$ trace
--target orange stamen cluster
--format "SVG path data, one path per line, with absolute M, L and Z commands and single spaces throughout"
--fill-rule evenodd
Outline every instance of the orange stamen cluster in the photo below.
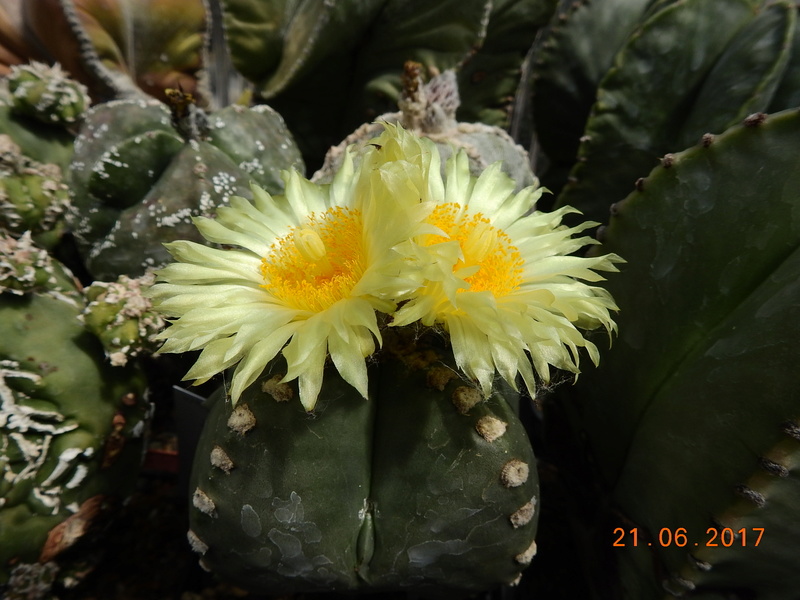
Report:
M 294 228 L 286 235 L 275 242 L 268 257 L 262 258 L 261 273 L 265 283 L 261 286 L 289 307 L 314 312 L 322 312 L 338 301 L 349 296 L 351 291 L 361 278 L 365 269 L 366 260 L 362 236 L 362 221 L 359 211 L 342 207 L 333 207 L 319 215 L 312 213 L 304 226 Z
M 429 235 L 425 243 L 429 245 L 454 239 L 459 242 L 464 258 L 454 266 L 454 270 L 474 266 L 480 267 L 475 274 L 464 279 L 469 285 L 469 291 L 489 291 L 496 297 L 506 296 L 515 290 L 522 282 L 522 269 L 524 262 L 517 248 L 512 244 L 509 236 L 501 230 L 491 225 L 491 221 L 481 213 L 469 214 L 461 214 L 462 208 L 459 204 L 447 203 L 438 206 L 427 220 L 443 231 L 448 237 Z

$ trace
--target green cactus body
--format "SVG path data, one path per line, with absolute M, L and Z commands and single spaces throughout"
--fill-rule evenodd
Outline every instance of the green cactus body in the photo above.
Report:
M 404 94 L 399 102 L 400 112 L 383 114 L 375 122 L 362 125 L 339 144 L 328 151 L 322 168 L 314 175 L 313 180 L 320 183 L 329 182 L 342 163 L 345 151 L 351 144 L 360 149 L 384 130 L 380 122 L 400 123 L 406 128 L 435 142 L 441 156 L 443 170 L 446 161 L 453 153 L 463 149 L 468 155 L 471 173 L 477 176 L 491 164 L 502 160 L 502 169 L 515 181 L 517 191 L 537 181 L 531 169 L 527 151 L 515 142 L 505 130 L 482 123 L 461 123 L 456 120 L 456 112 L 460 104 L 458 85 L 455 72 L 448 71 L 423 84 L 420 72 L 421 65 L 407 62 Z
M 23 8 L 24 24 L 29 35 L 33 35 L 40 46 L 89 87 L 94 100 L 115 97 L 141 97 L 144 92 L 163 99 L 164 88 L 180 87 L 191 94 L 196 91 L 204 42 L 205 7 L 202 0 L 141 0 L 134 2 L 119 0 L 52 0 L 45 2 L 25 2 Z
M 68 167 L 72 158 L 74 136 L 62 127 L 43 123 L 36 119 L 22 115 L 16 114 L 8 103 L 0 101 L 0 134 L 7 135 L 20 147 L 22 153 L 34 160 L 44 163 L 55 163 L 63 170 Z
M 52 67 L 42 63 L 34 62 L 26 65 L 14 66 L 6 79 L 14 112 L 32 117 L 49 124 L 69 125 L 77 122 L 89 105 L 90 101 L 85 86 L 68 78 L 67 74 L 61 70 L 59 64 Z
M 75 207 L 72 223 L 89 269 L 97 279 L 113 279 L 120 274 L 139 276 L 149 267 L 156 267 L 168 261 L 170 257 L 161 244 L 180 238 L 198 239 L 191 217 L 211 213 L 216 206 L 226 204 L 231 195 L 248 195 L 251 179 L 272 193 L 281 190 L 280 169 L 303 168 L 299 154 L 280 117 L 268 108 L 248 109 L 234 105 L 211 114 L 197 139 L 185 139 L 173 126 L 173 116 L 163 104 L 153 101 L 116 101 L 98 105 L 89 112 L 76 142 L 76 152 L 72 167 L 72 189 Z
M 109 367 L 99 343 L 77 320 L 84 302 L 68 272 L 30 244 L 28 236 L 17 240 L 3 236 L 0 268 L 0 450 L 0 584 L 23 585 L 23 571 L 49 565 L 49 571 L 57 571 L 59 556 L 83 537 L 94 535 L 93 526 L 132 491 L 142 455 L 145 418 L 148 411 L 143 374 L 133 368 Z M 89 552 L 79 558 L 83 572 L 90 568 Z
M 606 356 L 603 372 L 587 372 L 570 392 L 582 397 L 580 426 L 585 429 L 603 480 L 610 483 L 615 507 L 625 516 L 625 531 L 637 527 L 640 546 L 623 548 L 619 556 L 623 580 L 631 598 L 658 597 L 664 587 L 679 595 L 704 584 L 775 600 L 793 596 L 798 587 L 796 547 L 800 543 L 797 464 L 798 408 L 796 339 L 800 333 L 800 257 L 799 166 L 800 113 L 795 109 L 769 116 L 760 113 L 718 136 L 707 135 L 701 144 L 669 157 L 640 182 L 637 190 L 616 206 L 605 234 L 603 251 L 617 251 L 628 257 L 627 277 L 608 284 L 620 307 L 620 336 Z M 681 527 L 688 536 L 684 544 L 662 544 L 659 535 L 673 534 Z M 721 532 L 726 528 L 737 536 L 722 543 Z M 756 548 L 757 526 L 764 529 L 764 537 Z M 707 545 L 716 531 L 718 548 Z M 735 231 L 735 244 L 727 235 Z
M 480 122 L 508 129 L 513 124 L 516 110 L 515 103 L 524 65 L 524 60 L 539 32 L 548 22 L 558 4 L 557 0 L 522 1 L 518 0 L 504 0 L 492 3 L 485 39 L 477 52 L 464 61 L 457 73 L 462 100 L 459 110 L 459 120 L 470 122 Z
M 124 366 L 130 358 L 134 358 L 144 354 L 153 354 L 157 349 L 157 343 L 153 337 L 165 327 L 164 319 L 153 310 L 149 299 L 142 294 L 142 290 L 153 283 L 155 277 L 151 273 L 133 279 L 123 275 L 115 282 L 96 281 L 86 288 L 84 293 L 88 303 L 80 317 L 87 329 L 96 335 L 103 345 L 110 363 L 115 366 Z
M 533 99 L 532 104 L 537 140 L 550 161 L 559 164 L 572 165 L 601 79 L 612 65 L 616 53 L 639 22 L 643 13 L 652 0 L 606 0 L 602 2 L 563 2 L 535 55 L 532 77 Z M 601 39 L 602 43 L 586 43 L 586 39 Z
M 645 175 L 657 164 L 657 157 L 670 152 L 676 152 L 697 141 L 706 133 L 720 133 L 752 112 L 766 110 L 786 70 L 796 18 L 796 9 L 783 1 L 764 7 L 753 0 L 737 0 L 733 2 L 682 0 L 665 6 L 656 11 L 630 36 L 601 82 L 578 152 L 578 159 L 557 201 L 558 206 L 575 206 L 591 219 L 606 223 L 609 206 L 629 193 L 636 179 Z M 680 39 L 692 48 L 680 53 L 669 52 Z
M 515 395 L 505 388 L 485 400 L 476 388 L 458 376 L 447 349 L 387 339 L 388 350 L 372 368 L 370 399 L 366 401 L 329 369 L 315 414 L 306 414 L 295 399 L 298 390 L 279 381 L 283 372 L 276 362 L 244 394 L 234 409 L 221 393 L 211 400 L 211 411 L 197 451 L 193 473 L 190 541 L 203 566 L 244 587 L 261 592 L 427 588 L 483 589 L 516 580 L 535 553 L 538 489 L 535 462 L 527 436 L 512 407 Z
M 69 206 L 69 195 L 67 187 L 62 181 L 61 169 L 55 164 L 41 164 L 23 155 L 18 147 L 9 136 L 0 134 L 0 225 L 7 231 L 17 236 L 29 231 L 38 245 L 45 248 L 53 248 L 62 237 L 66 227 L 65 217 Z

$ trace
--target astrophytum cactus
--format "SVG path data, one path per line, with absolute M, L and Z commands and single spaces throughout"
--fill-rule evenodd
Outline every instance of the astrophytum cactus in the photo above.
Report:
M 27 233 L 18 240 L 3 234 L 0 240 L 0 381 L 0 577 L 0 589 L 7 585 L 12 598 L 15 586 L 27 586 L 34 575 L 48 574 L 50 581 L 58 580 L 62 557 L 83 538 L 94 539 L 104 518 L 133 491 L 142 454 L 145 419 L 148 412 L 143 373 L 131 367 L 111 367 L 106 361 L 100 342 L 77 320 L 85 302 L 70 273 L 33 244 Z M 74 572 L 88 572 L 92 565 L 92 551 L 75 554 L 67 561 Z
M 191 97 L 176 90 L 173 112 L 160 102 L 140 100 L 113 101 L 95 106 L 87 114 L 75 145 L 71 184 L 74 206 L 71 222 L 89 271 L 98 279 L 111 280 L 119 275 L 140 276 L 149 268 L 161 266 L 170 258 L 162 244 L 180 238 L 198 239 L 191 217 L 212 214 L 216 206 L 226 204 L 231 196 L 249 193 L 248 184 L 253 180 L 274 193 L 283 187 L 278 171 L 291 167 L 302 168 L 302 161 L 289 133 L 279 115 L 265 106 L 250 109 L 234 105 L 206 115 L 192 103 Z
M 624 274 L 606 285 L 620 305 L 619 334 L 601 370 L 587 373 L 573 387 L 560 389 L 572 438 L 562 447 L 577 446 L 590 458 L 581 468 L 614 511 L 610 515 L 596 499 L 586 503 L 582 526 L 597 533 L 593 557 L 617 545 L 606 566 L 619 574 L 607 597 L 641 599 L 672 597 L 780 599 L 795 596 L 798 585 L 797 418 L 796 352 L 798 292 L 798 136 L 800 93 L 800 35 L 797 3 L 742 1 L 608 2 L 575 3 L 551 29 L 534 70 L 534 115 L 541 145 L 555 169 L 545 177 L 561 189 L 555 205 L 573 205 L 608 225 L 598 231 L 602 251 L 618 252 L 629 260 Z M 619 29 L 603 26 L 610 18 L 619 19 Z M 607 577 L 593 565 L 595 582 Z
M 535 537 L 539 503 L 535 458 L 515 410 L 518 394 L 503 385 L 489 399 L 459 375 L 450 350 L 436 345 L 441 339 L 416 340 L 411 329 L 386 342 L 383 355 L 373 367 L 368 401 L 329 369 L 314 416 L 307 415 L 297 400 L 298 387 L 281 382 L 287 367 L 279 361 L 269 367 L 233 408 L 223 391 L 210 400 L 210 412 L 197 453 L 191 481 L 192 498 L 190 544 L 201 556 L 201 565 L 242 586 L 263 592 L 417 588 L 483 589 L 515 581 L 536 553 Z
M 384 132 L 365 147 L 357 161 L 351 148 L 331 184 L 315 184 L 288 173 L 286 196 L 273 197 L 254 187 L 254 204 L 239 197 L 213 219 L 197 219 L 198 229 L 217 249 L 181 240 L 168 246 L 177 261 L 162 269 L 151 292 L 158 308 L 173 322 L 164 333 L 164 353 L 203 349 L 186 378 L 202 382 L 235 364 L 230 383 L 215 398 L 197 452 L 193 474 L 190 541 L 204 565 L 235 583 L 260 592 L 424 588 L 482 589 L 515 581 L 536 552 L 537 478 L 531 445 L 517 415 L 519 382 L 535 395 L 537 380 L 549 381 L 551 366 L 576 372 L 583 350 L 596 362 L 599 351 L 577 328 L 615 328 L 609 313 L 616 307 L 605 291 L 578 280 L 599 281 L 598 271 L 615 271 L 616 255 L 588 258 L 566 256 L 592 240 L 572 236 L 584 229 L 561 226 L 562 213 L 531 212 L 543 189 L 532 186 L 519 192 L 497 164 L 475 179 L 464 151 L 449 159 L 443 180 L 436 145 L 395 125 L 384 124 Z

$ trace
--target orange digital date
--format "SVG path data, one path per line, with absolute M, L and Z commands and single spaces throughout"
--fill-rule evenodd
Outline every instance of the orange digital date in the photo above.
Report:
M 764 533 L 764 528 L 741 528 L 737 530 L 730 528 L 718 529 L 710 526 L 706 531 L 706 538 L 704 542 L 690 542 L 686 528 L 660 528 L 657 538 L 657 542 L 646 542 L 640 541 L 638 527 L 627 530 L 620 527 L 614 529 L 613 534 L 617 536 L 613 543 L 615 547 L 637 546 L 641 545 L 646 546 L 678 547 L 695 546 L 717 547 L 748 546 L 757 547 L 760 543 Z

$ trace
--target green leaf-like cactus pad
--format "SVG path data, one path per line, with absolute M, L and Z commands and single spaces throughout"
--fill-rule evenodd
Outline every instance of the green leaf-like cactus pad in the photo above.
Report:
M 448 351 L 420 345 L 382 356 L 372 367 L 370 398 L 365 401 L 332 370 L 328 371 L 315 415 L 304 414 L 295 387 L 279 383 L 282 372 L 276 363 L 244 394 L 234 409 L 221 395 L 215 399 L 197 451 L 192 478 L 193 502 L 189 540 L 202 557 L 201 564 L 239 585 L 262 592 L 390 589 L 430 587 L 481 589 L 513 581 L 534 556 L 538 493 L 535 461 L 525 431 L 505 397 L 514 398 L 508 388 L 486 400 L 472 385 L 459 379 Z
M 800 521 L 799 505 L 786 500 L 796 494 L 796 452 L 774 451 L 797 427 L 786 426 L 800 415 L 796 376 L 797 364 L 796 342 L 800 329 L 800 112 L 792 110 L 771 116 L 753 115 L 742 125 L 672 157 L 640 182 L 639 189 L 614 208 L 612 221 L 605 232 L 603 252 L 613 251 L 629 259 L 623 274 L 608 285 L 620 307 L 619 335 L 600 370 L 584 373 L 576 388 L 583 398 L 581 420 L 588 433 L 591 446 L 621 512 L 639 531 L 640 547 L 626 547 L 622 564 L 661 569 L 669 589 L 685 592 L 682 581 L 715 582 L 740 590 L 751 589 L 761 598 L 789 598 L 799 586 L 796 567 L 797 528 L 777 525 Z M 706 548 L 708 527 L 766 527 L 759 548 L 738 541 L 739 548 Z M 674 533 L 679 527 L 688 531 L 688 546 L 661 547 L 657 536 L 665 528 Z M 699 560 L 686 574 L 687 552 Z M 714 575 L 717 562 L 724 563 L 724 577 Z

